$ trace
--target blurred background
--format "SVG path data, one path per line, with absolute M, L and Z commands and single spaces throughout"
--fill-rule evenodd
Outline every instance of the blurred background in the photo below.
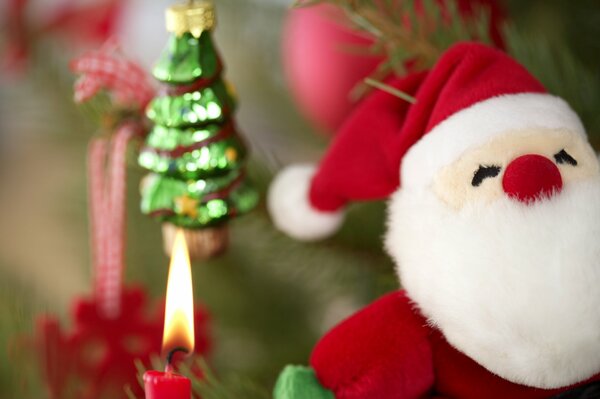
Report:
M 3 56 L 0 83 L 0 343 L 0 398 L 43 397 L 43 384 L 34 371 L 24 372 L 30 365 L 19 343 L 21 336 L 32 331 L 35 316 L 43 312 L 58 314 L 67 326 L 72 298 L 91 292 L 86 169 L 87 142 L 98 129 L 72 102 L 74 77 L 68 69 L 69 60 L 85 50 L 98 47 L 103 40 L 101 33 L 87 31 L 79 16 L 63 26 L 23 39 L 17 19 L 9 18 L 0 36 L 0 52 Z M 306 364 L 313 344 L 331 326 L 381 294 L 398 286 L 390 261 L 381 246 L 385 209 L 382 203 L 354 205 L 344 229 L 333 239 L 317 244 L 301 244 L 283 236 L 271 226 L 263 201 L 256 211 L 232 222 L 232 247 L 222 258 L 193 264 L 195 297 L 210 311 L 213 346 L 209 361 L 220 375 L 240 374 L 269 391 L 283 365 L 291 363 Z M 333 134 L 327 128 L 339 122 L 307 118 L 311 112 L 293 100 L 283 66 L 291 42 L 284 31 L 290 0 L 215 0 L 219 17 L 215 40 L 225 62 L 227 79 L 233 83 L 240 101 L 236 119 L 251 149 L 250 175 L 264 197 L 270 179 L 277 170 L 291 162 L 317 160 Z M 509 19 L 524 36 L 570 50 L 578 67 L 586 71 L 586 75 L 569 76 L 564 85 L 600 80 L 600 4 L 594 0 L 508 0 L 501 3 Z M 139 212 L 138 182 L 144 173 L 137 165 L 133 147 L 128 165 L 128 239 L 126 282 L 143 284 L 155 299 L 164 295 L 168 261 L 162 250 L 160 225 Z M 173 2 L 164 0 L 123 0 L 101 29 L 106 29 L 117 36 L 125 53 L 150 69 L 168 39 L 164 24 L 164 9 Z M 30 0 L 24 14 L 29 27 L 44 23 L 47 17 L 67 7 L 94 6 L 104 0 Z M 7 17 L 21 0 L 1 0 L 0 13 Z M 590 134 L 594 143 L 598 143 L 598 112 L 594 112 Z M 15 53 L 12 45 L 27 38 L 27 47 Z M 301 57 L 320 59 L 308 46 Z

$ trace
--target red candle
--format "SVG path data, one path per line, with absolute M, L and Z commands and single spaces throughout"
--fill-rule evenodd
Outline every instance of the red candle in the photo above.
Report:
M 192 354 L 194 348 L 193 299 L 193 293 L 190 262 L 185 238 L 181 229 L 177 234 L 174 241 L 168 279 L 165 310 L 165 320 L 163 338 L 163 354 L 166 354 L 167 364 L 165 372 L 153 371 L 145 372 L 144 377 L 146 399 L 191 399 L 191 380 L 174 372 L 171 362 L 173 355 L 179 351 Z
M 191 399 L 191 380 L 173 372 L 147 371 L 143 376 L 145 387 L 146 399 Z

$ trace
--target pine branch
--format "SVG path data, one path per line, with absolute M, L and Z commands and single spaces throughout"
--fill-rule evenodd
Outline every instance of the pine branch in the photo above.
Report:
M 369 54 L 382 54 L 385 59 L 371 75 L 351 91 L 351 98 L 357 100 L 369 91 L 369 86 L 380 88 L 408 101 L 404 94 L 391 91 L 382 81 L 391 73 L 404 74 L 408 63 L 416 70 L 426 69 L 434 65 L 441 54 L 454 43 L 464 40 L 476 40 L 488 44 L 492 42 L 489 34 L 491 19 L 489 11 L 480 7 L 468 18 L 462 16 L 455 1 L 445 1 L 445 10 L 434 0 L 346 0 L 296 0 L 293 7 L 305 7 L 320 4 L 329 4 L 343 9 L 354 29 L 370 34 L 374 41 L 368 50 Z M 592 71 L 579 61 L 565 43 L 550 42 L 546 36 L 539 35 L 527 36 L 510 25 L 505 32 L 509 52 L 522 63 L 552 92 L 566 99 L 581 117 L 594 143 L 600 147 L 600 115 L 597 111 L 600 106 L 600 76 Z
M 372 79 L 370 78 L 365 79 L 365 83 L 371 86 L 379 89 L 400 98 L 412 104 L 416 103 L 416 99 L 408 94 L 393 87 Z
M 193 394 L 204 399 L 235 399 L 239 398 L 256 399 L 270 399 L 270 394 L 264 388 L 246 378 L 234 375 L 228 377 L 223 380 L 219 379 L 203 359 L 196 360 L 195 366 L 202 370 L 203 377 L 192 379 Z M 186 372 L 191 373 L 189 367 Z
M 265 388 L 250 380 L 236 375 L 230 375 L 224 379 L 220 379 L 202 357 L 195 360 L 191 366 L 183 363 L 180 367 L 180 373 L 191 379 L 193 397 L 205 399 L 268 399 L 272 396 Z M 139 375 L 140 385 L 143 386 L 142 375 L 146 371 L 140 362 L 137 365 Z M 132 397 L 130 391 L 126 393 Z
M 407 64 L 411 64 L 411 69 L 420 70 L 431 67 L 445 50 L 455 42 L 467 40 L 476 40 L 485 43 L 492 43 L 489 35 L 490 11 L 480 7 L 474 10 L 473 15 L 467 18 L 462 15 L 455 1 L 446 1 L 442 7 L 434 0 L 296 0 L 293 7 L 304 7 L 320 4 L 328 4 L 336 6 L 343 10 L 354 28 L 370 35 L 374 41 L 368 53 L 383 54 L 388 61 L 371 78 L 378 80 L 379 76 L 395 72 L 399 74 L 405 73 Z

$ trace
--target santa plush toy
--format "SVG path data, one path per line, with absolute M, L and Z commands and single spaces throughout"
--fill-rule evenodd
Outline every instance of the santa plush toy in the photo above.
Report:
M 472 399 L 567 398 L 600 398 L 600 165 L 577 115 L 565 101 L 552 95 L 521 66 L 501 51 L 468 42 L 449 49 L 431 71 L 388 82 L 393 86 L 416 97 L 413 105 L 381 91 L 373 93 L 344 125 L 319 167 L 293 166 L 283 171 L 274 181 L 269 194 L 269 208 L 277 228 L 303 241 L 319 239 L 333 233 L 342 223 L 344 206 L 350 201 L 390 197 L 385 247 L 396 263 L 403 290 L 386 295 L 337 326 L 318 343 L 310 359 L 310 368 L 288 367 L 281 375 L 275 390 L 276 399 L 395 399 L 427 397 Z

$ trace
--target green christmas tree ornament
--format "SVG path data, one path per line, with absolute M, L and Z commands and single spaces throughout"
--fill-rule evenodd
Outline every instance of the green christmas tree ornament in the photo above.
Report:
M 212 31 L 215 25 L 215 11 L 212 1 L 202 0 L 171 6 L 166 13 L 167 30 L 171 33 L 168 43 L 154 69 L 153 74 L 163 87 L 147 107 L 147 115 L 154 125 L 139 156 L 139 164 L 150 172 L 141 185 L 142 196 L 141 211 L 162 221 L 165 250 L 169 256 L 176 229 L 183 227 L 191 258 L 208 258 L 225 251 L 228 241 L 228 220 L 252 210 L 258 202 L 258 194 L 248 182 L 245 174 L 246 148 L 237 131 L 233 118 L 236 105 L 229 88 L 222 78 L 223 66 L 212 39 Z

